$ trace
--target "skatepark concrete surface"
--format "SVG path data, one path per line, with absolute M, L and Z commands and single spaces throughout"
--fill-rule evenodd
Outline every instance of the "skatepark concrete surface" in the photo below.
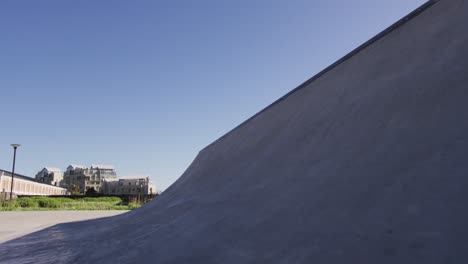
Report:
M 202 150 L 182 176 L 157 199 L 138 209 L 114 217 L 62 224 L 0 244 L 0 263 L 92 263 L 234 263 L 422 263 L 468 263 L 468 0 L 441 0 L 430 2 L 248 120 Z
M 117 210 L 111 211 L 110 210 L 102 211 L 92 210 L 94 211 L 12 211 L 0 212 L 0 243 L 2 243 L 46 228 L 58 224 L 62 223 L 86 220 L 113 216 L 127 212 L 126 210 L 116 211 Z

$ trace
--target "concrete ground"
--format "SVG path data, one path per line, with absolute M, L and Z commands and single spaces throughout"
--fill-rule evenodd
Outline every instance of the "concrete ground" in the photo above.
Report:
M 4 242 L 26 235 L 46 228 L 57 224 L 106 217 L 115 216 L 129 211 L 124 210 L 98 211 L 93 211 L 16 211 L 0 212 L 0 243 Z

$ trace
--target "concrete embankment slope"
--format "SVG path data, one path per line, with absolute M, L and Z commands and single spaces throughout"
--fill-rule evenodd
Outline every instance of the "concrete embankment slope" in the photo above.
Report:
M 468 0 L 433 1 L 352 54 L 204 149 L 179 180 L 155 201 L 142 208 L 126 214 L 106 219 L 61 225 L 0 245 L 1 263 L 49 263 L 51 258 L 57 262 L 80 263 L 378 263 L 468 263 Z

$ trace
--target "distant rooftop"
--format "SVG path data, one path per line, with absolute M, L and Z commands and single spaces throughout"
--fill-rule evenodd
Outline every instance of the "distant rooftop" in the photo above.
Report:
M 98 169 L 110 170 L 114 170 L 114 166 L 110 165 L 94 164 L 93 165 L 92 163 L 91 168 Z
M 35 179 L 31 177 L 19 174 L 18 175 L 15 171 L 15 178 L 18 178 L 30 181 L 34 181 L 35 183 Z M 4 175 L 10 177 L 11 177 L 12 173 L 9 171 L 4 170 L 0 169 L 0 176 Z
M 120 179 L 144 179 L 150 177 L 148 176 L 124 176 L 120 177 Z
M 70 164 L 68 167 L 72 167 L 74 169 L 78 169 L 76 168 L 82 169 L 86 169 L 87 167 L 83 165 Z
M 114 178 L 104 178 L 103 181 L 108 182 L 115 182 L 119 180 L 120 179 Z
M 53 167 L 44 167 L 44 169 L 46 169 L 48 171 L 61 171 L 61 169 Z

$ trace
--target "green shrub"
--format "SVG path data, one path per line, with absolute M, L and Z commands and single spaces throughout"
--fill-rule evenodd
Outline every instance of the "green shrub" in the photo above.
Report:
M 18 198 L 17 201 L 20 207 L 27 208 L 37 207 L 38 205 L 37 201 L 35 199 L 29 198 Z
M 44 208 L 59 208 L 61 203 L 59 201 L 49 198 L 45 198 L 43 199 L 39 199 L 38 203 L 39 207 Z
M 132 202 L 128 204 L 128 210 L 131 210 L 136 209 L 140 207 L 141 207 L 141 205 L 137 203 Z
M 90 187 L 92 188 L 87 189 L 85 193 L 86 196 L 96 196 L 98 194 L 96 190 L 95 191 L 94 187 Z

